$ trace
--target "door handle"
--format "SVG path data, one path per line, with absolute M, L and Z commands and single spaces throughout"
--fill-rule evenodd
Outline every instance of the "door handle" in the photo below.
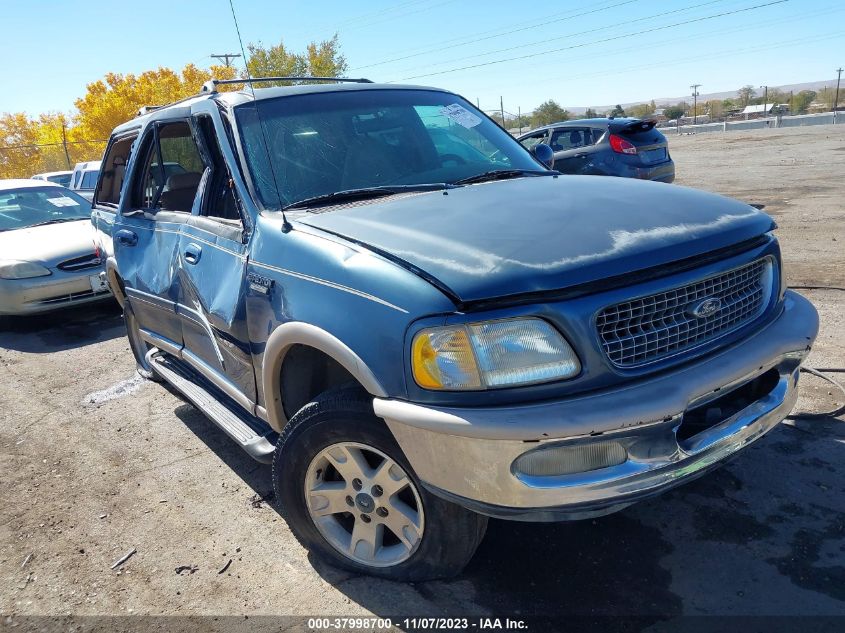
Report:
M 114 234 L 120 244 L 127 246 L 135 246 L 139 240 L 137 236 L 134 232 L 125 229 L 121 229 Z
M 186 262 L 193 265 L 197 264 L 201 256 L 202 250 L 200 246 L 194 243 L 190 243 L 186 248 L 183 255 Z

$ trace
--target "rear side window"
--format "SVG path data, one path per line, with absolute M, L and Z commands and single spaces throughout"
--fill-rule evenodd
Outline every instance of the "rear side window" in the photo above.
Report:
M 102 174 L 98 190 L 95 194 L 95 203 L 111 206 L 119 205 L 120 194 L 126 174 L 126 168 L 133 149 L 137 134 L 132 134 L 113 140 L 106 152 L 101 168 Z
M 98 171 L 88 171 L 83 173 L 82 181 L 79 188 L 82 189 L 94 189 L 96 184 L 99 173 Z
M 594 134 L 595 130 L 592 128 L 567 128 L 554 131 L 550 144 L 554 151 L 564 151 L 592 145 L 596 143 L 599 137 Z
M 143 151 L 143 159 L 136 171 L 138 175 L 133 190 L 133 208 L 156 209 L 190 213 L 205 167 L 187 121 L 159 124 L 152 134 L 147 137 Z

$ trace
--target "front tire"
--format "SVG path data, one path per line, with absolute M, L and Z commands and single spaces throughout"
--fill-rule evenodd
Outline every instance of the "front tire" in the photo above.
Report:
M 452 576 L 460 572 L 472 557 L 486 530 L 487 518 L 436 497 L 423 488 L 384 422 L 374 415 L 370 398 L 357 391 L 337 391 L 325 394 L 303 407 L 292 419 L 279 439 L 273 462 L 273 480 L 275 492 L 291 529 L 304 546 L 336 567 L 399 581 L 415 581 Z

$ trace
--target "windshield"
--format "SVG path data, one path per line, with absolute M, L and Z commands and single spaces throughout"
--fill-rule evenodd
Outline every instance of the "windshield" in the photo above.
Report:
M 90 219 L 91 203 L 78 195 L 66 189 L 54 186 L 45 186 L 0 190 L 0 231 L 20 229 L 39 224 L 85 219 Z
M 309 198 L 341 191 L 381 186 L 451 183 L 494 170 L 538 170 L 543 169 L 515 139 L 467 102 L 456 95 L 435 91 L 401 89 L 326 92 L 262 100 L 235 108 L 246 160 L 258 197 L 265 208 L 276 209 Z M 266 147 L 261 128 L 262 123 L 267 141 Z
M 59 184 L 65 187 L 69 185 L 71 178 L 71 172 L 66 174 L 62 174 L 49 176 L 46 179 L 57 184 Z

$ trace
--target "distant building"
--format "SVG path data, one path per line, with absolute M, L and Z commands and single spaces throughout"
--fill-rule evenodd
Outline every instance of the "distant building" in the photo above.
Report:
M 770 103 L 766 104 L 748 105 L 743 109 L 742 114 L 747 115 L 752 115 L 771 114 L 773 110 L 777 107 L 777 103 Z

